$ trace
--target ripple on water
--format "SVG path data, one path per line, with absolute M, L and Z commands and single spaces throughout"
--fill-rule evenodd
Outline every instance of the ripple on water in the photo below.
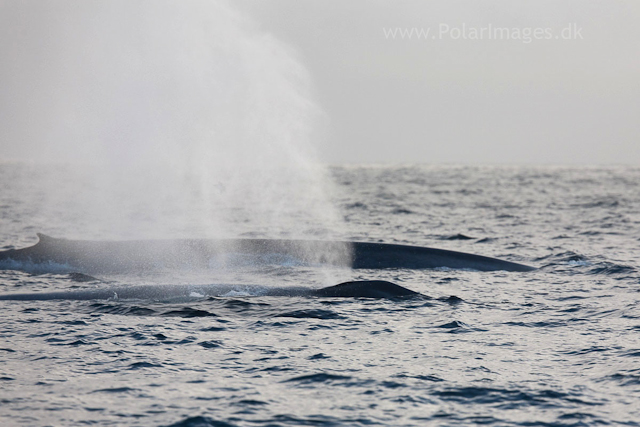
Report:
M 90 304 L 90 310 L 101 313 L 138 316 L 142 316 L 153 315 L 157 314 L 156 311 L 147 307 L 136 306 L 136 305 L 131 306 L 126 304 L 110 303 L 101 303 L 98 302 Z
M 500 388 L 478 387 L 460 387 L 456 388 L 448 388 L 432 393 L 445 401 L 452 401 L 470 404 L 476 404 L 491 405 L 496 404 L 504 408 L 508 407 L 512 409 L 516 407 L 529 406 L 542 406 L 547 408 L 558 407 L 563 407 L 568 403 L 573 404 L 591 406 L 602 406 L 605 402 L 601 400 L 590 399 L 578 393 L 568 393 L 550 389 L 542 390 L 529 390 Z
M 303 309 L 280 313 L 273 317 L 286 317 L 304 319 L 304 318 L 317 319 L 327 320 L 332 319 L 343 319 L 344 317 L 335 312 L 330 310 L 316 309 Z
M 217 314 L 204 310 L 191 308 L 190 306 L 181 308 L 160 313 L 161 316 L 172 317 L 194 318 L 209 317 L 217 317 Z

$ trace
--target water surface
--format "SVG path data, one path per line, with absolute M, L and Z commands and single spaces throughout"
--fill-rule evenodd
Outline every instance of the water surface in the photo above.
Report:
M 102 282 L 75 282 L 63 266 L 40 265 L 0 270 L 0 292 L 7 293 L 145 284 L 235 283 L 234 291 L 216 297 L 198 296 L 181 300 L 37 301 L 0 301 L 0 424 L 10 426 L 59 425 L 201 426 L 400 425 L 640 425 L 640 261 L 637 248 L 640 243 L 640 169 L 627 167 L 481 167 L 435 166 L 379 167 L 350 166 L 331 170 L 338 187 L 333 197 L 346 223 L 335 237 L 350 240 L 425 245 L 492 256 L 541 267 L 535 272 L 519 273 L 448 270 L 349 270 L 283 262 L 234 268 L 98 276 Z M 60 167 L 44 168 L 20 164 L 0 164 L 0 248 L 31 246 L 37 231 L 63 238 L 126 238 L 109 228 L 109 220 L 84 206 L 82 194 L 92 191 L 76 172 Z M 378 300 L 261 296 L 246 285 L 319 287 L 353 279 L 388 279 L 434 299 Z M 238 218 L 226 231 L 241 237 L 268 236 L 269 225 Z M 184 225 L 181 208 L 153 218 Z M 161 238 L 198 237 L 177 226 Z M 125 214 L 144 216 L 132 202 Z

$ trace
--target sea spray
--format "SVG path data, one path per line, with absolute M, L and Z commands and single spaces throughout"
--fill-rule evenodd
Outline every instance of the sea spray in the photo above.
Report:
M 2 124 L 13 145 L 25 140 L 28 147 L 21 152 L 31 159 L 63 162 L 60 184 L 64 188 L 66 179 L 86 182 L 82 193 L 45 196 L 44 210 L 62 213 L 72 207 L 85 213 L 72 238 L 236 237 L 248 234 L 252 237 L 329 238 L 339 236 L 340 219 L 330 201 L 326 172 L 317 163 L 313 143 L 313 123 L 319 112 L 311 100 L 309 75 L 289 48 L 270 35 L 262 32 L 247 18 L 223 1 L 123 1 L 87 2 L 57 1 L 3 2 L 1 52 L 14 69 L 5 77 L 12 89 L 1 103 L 4 109 L 11 105 L 15 121 Z M 332 254 L 318 254 L 319 260 Z

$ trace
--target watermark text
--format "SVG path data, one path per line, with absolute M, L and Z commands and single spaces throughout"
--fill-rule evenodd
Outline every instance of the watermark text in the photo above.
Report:
M 463 23 L 459 25 L 452 25 L 441 23 L 436 27 L 383 27 L 383 34 L 386 40 L 420 40 L 429 41 L 452 40 L 475 41 L 489 40 L 506 41 L 517 41 L 527 44 L 539 40 L 583 40 L 582 28 L 575 23 L 571 23 L 561 28 L 556 29 L 548 27 L 508 27 L 489 24 L 485 26 L 474 26 Z

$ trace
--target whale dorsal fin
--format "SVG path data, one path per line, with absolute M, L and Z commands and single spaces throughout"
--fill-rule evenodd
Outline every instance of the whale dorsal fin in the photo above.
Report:
M 321 297 L 346 297 L 383 298 L 391 299 L 404 297 L 417 296 L 428 298 L 426 296 L 388 281 L 376 280 L 354 281 L 342 283 L 337 285 L 319 289 L 314 291 L 313 295 Z

